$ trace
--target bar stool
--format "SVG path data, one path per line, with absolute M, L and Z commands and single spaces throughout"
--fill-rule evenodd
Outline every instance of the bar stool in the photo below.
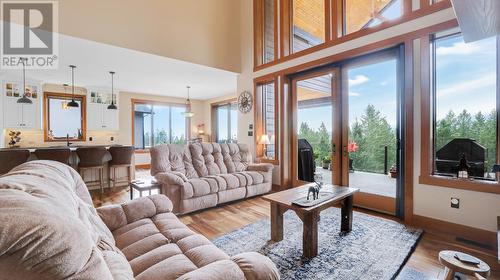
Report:
M 104 166 L 106 162 L 106 158 L 109 154 L 105 147 L 83 147 L 75 149 L 79 159 L 78 170 L 84 181 L 89 186 L 99 186 L 102 194 L 104 185 Z M 84 176 L 84 172 L 88 170 L 92 171 L 97 170 L 99 173 L 99 179 L 92 181 L 85 181 Z
M 132 179 L 132 157 L 134 153 L 135 149 L 133 146 L 112 146 L 109 148 L 109 152 L 112 158 L 108 165 L 109 183 L 110 187 L 114 187 L 118 181 L 116 177 L 116 168 L 127 168 L 127 186 L 129 185 Z
M 50 160 L 60 162 L 69 165 L 69 159 L 71 155 L 71 150 L 68 148 L 48 148 L 44 149 L 38 149 L 34 152 L 38 160 Z
M 27 162 L 30 156 L 30 151 L 28 150 L 1 150 L 0 153 L 0 175 L 6 174 L 7 173 L 15 167 L 24 163 Z

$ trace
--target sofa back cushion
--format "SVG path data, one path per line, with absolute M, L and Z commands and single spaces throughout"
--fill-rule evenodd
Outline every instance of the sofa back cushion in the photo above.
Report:
M 103 254 L 106 249 L 108 255 L 114 255 L 114 263 L 121 262 L 123 267 L 129 266 L 122 254 L 116 249 L 113 235 L 101 220 L 92 204 L 88 191 L 83 188 L 84 184 L 80 176 L 70 167 L 54 161 L 31 161 L 15 168 L 9 173 L 0 178 L 0 275 L 7 277 L 2 279 L 63 279 L 71 277 L 80 278 L 86 278 L 113 279 L 114 274 Z
M 248 145 L 244 144 L 229 143 L 225 144 L 221 144 L 221 150 L 224 162 L 227 168 L 227 172 L 230 173 L 245 171 L 250 163 L 252 163 L 252 157 L 248 147 Z
M 173 171 L 182 173 L 188 178 L 197 178 L 198 175 L 193 166 L 193 163 L 191 157 L 191 153 L 186 145 L 170 144 L 162 144 L 154 147 L 150 149 L 151 157 L 151 173 L 154 177 L 157 173 L 165 172 L 169 172 Z
M 227 168 L 224 162 L 222 154 L 221 147 L 219 143 L 193 143 L 189 144 L 189 148 L 193 162 L 194 167 L 197 172 L 198 176 L 203 177 L 210 175 L 225 174 L 227 173 Z

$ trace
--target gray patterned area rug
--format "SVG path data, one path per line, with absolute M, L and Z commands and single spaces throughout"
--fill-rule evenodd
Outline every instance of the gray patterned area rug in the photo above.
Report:
M 247 251 L 257 251 L 267 256 L 277 265 L 283 279 L 336 279 L 341 280 L 354 279 L 373 280 L 395 279 L 407 259 L 413 251 L 421 235 L 421 231 L 412 229 L 393 221 L 357 212 L 354 212 L 352 233 L 340 234 L 340 208 L 331 208 L 322 212 L 318 232 L 318 256 L 310 260 L 302 260 L 302 222 L 291 210 L 284 214 L 284 240 L 274 243 L 270 241 L 270 219 L 265 219 L 257 222 L 235 231 L 214 239 L 213 243 L 227 253 L 232 255 Z M 403 270 L 400 276 L 415 276 L 411 271 Z M 411 279 L 421 279 L 417 274 L 417 278 L 407 277 Z

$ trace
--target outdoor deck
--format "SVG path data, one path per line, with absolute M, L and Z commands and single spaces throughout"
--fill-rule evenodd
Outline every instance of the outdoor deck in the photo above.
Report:
M 391 178 L 390 175 L 386 175 L 382 174 L 357 171 L 349 174 L 350 186 L 351 187 L 359 188 L 363 192 L 384 196 L 391 197 L 396 197 L 396 179 Z M 323 178 L 323 182 L 330 183 L 332 179 L 332 173 L 330 170 L 326 170 L 320 167 L 316 167 L 316 172 L 322 174 Z

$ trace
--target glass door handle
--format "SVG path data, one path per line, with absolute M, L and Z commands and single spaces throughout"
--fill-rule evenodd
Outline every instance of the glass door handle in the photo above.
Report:
M 335 155 L 336 153 L 336 144 L 334 143 L 332 143 L 332 154 Z

